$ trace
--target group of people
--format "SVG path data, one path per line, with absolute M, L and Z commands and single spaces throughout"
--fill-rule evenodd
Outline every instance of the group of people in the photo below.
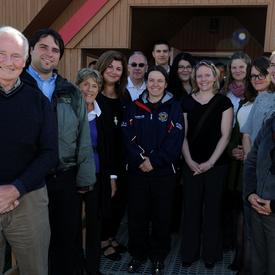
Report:
M 60 35 L 52 29 L 43 29 L 36 32 L 29 41 L 17 30 L 11 27 L 0 27 L 0 34 L 0 126 L 3 130 L 0 139 L 0 275 L 3 271 L 7 243 L 11 246 L 21 275 L 77 275 L 84 270 L 88 274 L 100 274 L 100 259 L 101 255 L 113 261 L 120 261 L 122 253 L 128 251 L 132 257 L 128 265 L 128 273 L 136 273 L 148 257 L 152 263 L 152 274 L 163 274 L 165 258 L 169 254 L 172 218 L 182 218 L 173 216 L 177 186 L 181 182 L 183 211 L 180 233 L 182 237 L 181 253 L 183 266 L 187 268 L 202 257 L 207 269 L 212 269 L 221 258 L 227 240 L 236 251 L 231 267 L 240 274 L 271 275 L 275 270 L 275 234 L 273 229 L 275 221 L 275 157 L 274 153 L 275 111 L 275 53 L 269 58 L 261 57 L 251 61 L 247 54 L 240 52 L 233 54 L 228 63 L 225 80 L 220 78 L 220 72 L 211 60 L 197 61 L 190 53 L 179 53 L 169 67 L 170 47 L 166 41 L 156 41 L 151 52 L 155 63 L 149 66 L 145 55 L 140 51 L 133 52 L 128 59 L 118 51 L 109 50 L 102 54 L 92 68 L 82 68 L 78 73 L 74 84 L 61 77 L 56 70 L 64 51 L 64 43 Z M 129 245 L 119 243 L 116 236 L 127 205 Z M 222 226 L 224 214 L 230 218 L 225 227 L 232 227 L 234 233 L 227 239 Z M 85 244 L 83 249 L 83 223 L 85 223 Z M 85 219 L 81 216 L 85 205 Z

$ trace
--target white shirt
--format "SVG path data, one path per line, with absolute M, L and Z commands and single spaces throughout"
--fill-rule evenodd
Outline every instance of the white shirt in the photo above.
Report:
M 237 114 L 237 120 L 239 124 L 239 128 L 241 129 L 245 123 L 248 117 L 250 112 L 253 105 L 253 102 L 246 102 L 246 103 L 242 105 L 242 106 L 239 110 Z
M 101 110 L 99 106 L 95 100 L 94 103 L 94 109 L 90 112 L 88 114 L 88 121 L 91 121 L 95 119 L 95 118 L 100 116 L 101 114 Z
M 130 78 L 131 77 L 128 77 L 127 90 L 129 91 L 132 101 L 137 100 L 140 95 L 146 88 L 146 84 L 144 80 L 141 86 L 138 86 L 140 87 L 134 85 Z

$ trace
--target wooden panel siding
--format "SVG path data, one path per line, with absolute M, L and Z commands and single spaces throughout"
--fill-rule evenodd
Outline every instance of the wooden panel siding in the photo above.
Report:
M 65 49 L 64 54 L 60 62 L 58 69 L 59 73 L 65 78 L 74 83 L 76 78 L 77 71 L 81 68 L 81 50 L 79 49 Z
M 47 2 L 49 0 L 1 0 L 0 3 L 0 25 L 10 25 L 22 31 L 24 30 L 36 15 L 43 7 Z
M 195 5 L 201 5 L 206 6 L 217 5 L 221 6 L 230 5 L 242 6 L 253 5 L 266 5 L 272 3 L 272 0 L 128 0 L 129 5 L 132 6 L 165 6 L 169 5 L 170 6 Z
M 111 9 L 101 21 L 97 24 L 91 32 L 87 34 L 85 38 L 76 46 L 79 48 L 126 48 L 130 47 L 129 30 L 129 9 L 127 5 L 127 0 L 121 0 Z

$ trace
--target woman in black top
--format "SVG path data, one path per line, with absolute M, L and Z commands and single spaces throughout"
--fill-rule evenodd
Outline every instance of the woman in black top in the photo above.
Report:
M 196 65 L 193 76 L 194 82 L 194 92 L 185 99 L 183 103 L 183 109 L 186 128 L 186 137 L 183 144 L 183 153 L 186 164 L 183 171 L 184 177 L 184 191 L 183 195 L 184 207 L 183 238 L 182 253 L 183 259 L 182 266 L 189 266 L 200 257 L 201 237 L 201 228 L 202 230 L 202 257 L 207 268 L 213 268 L 217 260 L 221 259 L 222 255 L 221 234 L 221 207 L 224 179 L 226 172 L 226 155 L 224 151 L 229 141 L 232 126 L 233 114 L 232 104 L 228 98 L 218 93 L 219 84 L 218 79 L 218 72 L 213 63 L 206 61 L 201 61 Z
M 121 260 L 120 252 L 125 252 L 126 248 L 117 242 L 115 238 L 125 209 L 125 185 L 124 181 L 125 175 L 125 169 L 122 143 L 121 124 L 123 109 L 123 101 L 127 79 L 127 63 L 125 57 L 119 52 L 110 50 L 102 54 L 97 61 L 96 68 L 102 75 L 103 79 L 103 83 L 101 91 L 97 97 L 97 102 L 102 112 L 101 121 L 103 131 L 102 134 L 108 145 L 100 149 L 104 151 L 103 155 L 106 156 L 102 162 L 102 171 L 103 183 L 101 187 L 103 199 L 102 210 L 102 220 L 101 245 L 104 255 L 112 260 Z

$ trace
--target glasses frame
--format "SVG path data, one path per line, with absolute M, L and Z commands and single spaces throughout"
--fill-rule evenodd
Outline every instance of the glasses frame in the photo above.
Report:
M 139 63 L 133 62 L 129 64 L 131 67 L 136 68 L 136 67 L 141 68 L 143 68 L 147 65 L 144 63 Z

